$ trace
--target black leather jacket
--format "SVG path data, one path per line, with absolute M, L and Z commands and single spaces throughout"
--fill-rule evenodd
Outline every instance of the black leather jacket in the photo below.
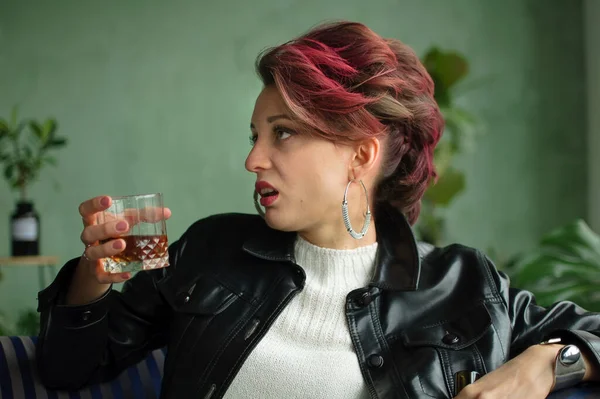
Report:
M 111 379 L 128 366 L 142 359 L 151 349 L 168 347 L 161 398 L 221 398 L 246 358 L 284 308 L 305 285 L 304 270 L 294 263 L 293 248 L 295 234 L 271 230 L 259 216 L 236 214 L 211 216 L 192 225 L 184 235 L 169 247 L 171 267 L 137 274 L 124 285 L 122 292 L 111 291 L 95 302 L 82 306 L 60 305 L 78 258 L 68 262 L 51 285 L 40 293 L 41 329 L 38 345 L 38 368 L 43 381 L 49 387 L 75 389 L 85 384 Z M 600 315 L 587 312 L 572 303 L 562 302 L 547 309 L 537 306 L 531 293 L 510 288 L 507 280 L 481 252 L 456 244 L 443 248 L 419 247 L 402 215 L 391 208 L 381 206 L 377 215 L 378 250 L 375 275 L 368 286 L 348 293 L 345 310 L 349 331 L 366 385 L 372 398 L 449 398 L 454 396 L 455 373 L 464 370 L 488 373 L 548 335 L 561 330 L 564 337 L 574 341 L 600 364 Z

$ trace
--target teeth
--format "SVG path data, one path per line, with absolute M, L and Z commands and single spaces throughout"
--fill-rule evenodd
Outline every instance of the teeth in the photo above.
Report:
M 274 190 L 270 188 L 263 188 L 262 190 L 261 188 L 260 194 L 263 195 L 271 193 L 275 191 L 276 190 Z

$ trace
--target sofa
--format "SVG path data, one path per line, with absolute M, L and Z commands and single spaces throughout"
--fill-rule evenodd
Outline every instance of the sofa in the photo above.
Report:
M 150 399 L 159 397 L 165 354 L 165 350 L 156 350 L 152 352 L 142 361 L 126 370 L 115 380 L 105 383 L 90 386 L 75 392 L 53 391 L 45 389 L 38 378 L 35 363 L 35 343 L 38 337 L 14 337 L 0 336 L 0 399 L 35 399 L 39 398 L 58 399 L 99 399 L 103 398 L 126 399 Z
M 35 365 L 35 343 L 38 337 L 14 337 L 0 336 L 0 399 L 35 399 L 39 398 L 58 399 L 99 399 L 103 398 L 122 399 L 150 399 L 159 397 L 165 353 L 163 349 L 153 351 L 144 360 L 122 372 L 121 376 L 110 382 L 90 386 L 76 392 L 54 391 L 48 390 L 43 387 L 38 378 Z M 600 398 L 600 385 L 582 385 L 582 386 L 553 393 L 549 398 L 554 399 L 585 399 Z

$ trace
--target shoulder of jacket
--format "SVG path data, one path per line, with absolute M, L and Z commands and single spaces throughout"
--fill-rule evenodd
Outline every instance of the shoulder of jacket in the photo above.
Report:
M 192 223 L 184 233 L 169 247 L 174 249 L 171 254 L 173 264 L 178 264 L 177 268 L 181 269 L 182 265 L 190 265 L 194 268 L 198 266 L 197 262 L 182 261 L 182 259 L 200 259 L 213 256 L 217 253 L 229 252 L 235 249 L 241 249 L 243 242 L 249 238 L 254 230 L 267 225 L 260 216 L 240 213 L 223 213 L 208 216 Z
M 191 225 L 185 232 L 180 241 L 188 243 L 192 242 L 197 244 L 201 242 L 204 247 L 217 247 L 221 248 L 225 245 L 232 245 L 239 246 L 256 232 L 264 230 L 267 225 L 265 221 L 258 215 L 239 213 L 222 213 L 208 216 L 198 220 Z
M 441 269 L 449 273 L 451 268 L 458 267 L 462 269 L 461 275 L 467 275 L 474 279 L 478 276 L 486 281 L 494 292 L 498 290 L 499 280 L 503 273 L 498 270 L 490 258 L 479 249 L 456 243 L 441 247 L 436 247 L 430 244 L 425 244 L 418 243 L 417 245 L 421 259 L 422 267 L 435 273 L 439 273 Z
M 423 242 L 418 242 L 417 245 L 418 252 L 422 262 L 431 262 L 437 264 L 446 264 L 449 266 L 457 261 L 466 266 L 474 266 L 478 268 L 482 267 L 486 268 L 492 263 L 483 252 L 476 248 L 456 243 L 441 247 L 437 247 L 431 244 Z
M 209 232 L 213 234 L 221 232 L 227 232 L 228 234 L 235 233 L 235 231 L 243 231 L 261 226 L 265 224 L 264 220 L 260 216 L 256 215 L 240 213 L 222 213 L 218 214 L 214 214 L 198 220 L 191 225 L 185 233 L 200 233 Z

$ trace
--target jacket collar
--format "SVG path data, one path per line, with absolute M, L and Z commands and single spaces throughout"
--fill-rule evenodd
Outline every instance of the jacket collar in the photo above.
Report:
M 410 225 L 402 213 L 392 206 L 384 202 L 376 205 L 375 213 L 378 248 L 375 264 L 375 271 L 371 285 L 388 290 L 406 291 L 418 289 L 421 265 L 416 241 Z M 243 250 L 255 256 L 266 260 L 294 262 L 294 244 L 296 237 L 296 232 L 283 232 L 272 229 L 262 222 L 253 236 L 244 243 Z

